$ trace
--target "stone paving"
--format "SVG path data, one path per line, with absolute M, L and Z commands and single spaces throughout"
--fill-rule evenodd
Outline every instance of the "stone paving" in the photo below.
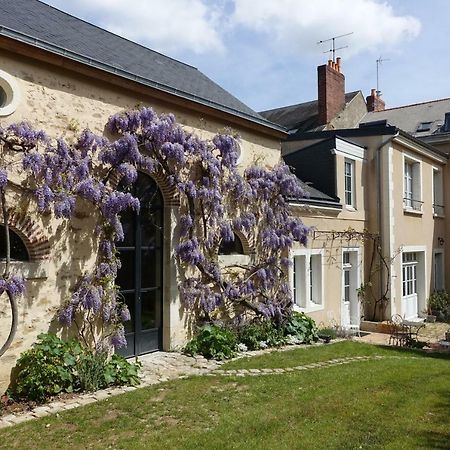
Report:
M 398 356 L 367 356 L 340 358 L 327 361 L 302 365 L 296 367 L 228 370 L 220 369 L 223 362 L 208 360 L 201 356 L 190 357 L 177 352 L 156 352 L 139 357 L 142 364 L 141 375 L 141 382 L 139 386 L 112 387 L 92 393 L 81 394 L 73 398 L 53 401 L 36 407 L 32 410 L 18 414 L 11 414 L 0 417 L 0 428 L 11 426 L 36 418 L 44 417 L 106 399 L 110 397 L 177 378 L 186 378 L 193 375 L 218 376 L 234 376 L 238 377 L 285 374 L 299 371 L 323 368 L 350 363 L 391 358 L 406 358 Z M 273 352 L 288 351 L 294 349 L 304 349 L 325 344 L 316 343 L 306 346 L 288 346 L 276 349 L 243 352 L 238 358 L 255 356 Z M 341 341 L 335 340 L 334 343 Z M 334 345 L 330 343 L 325 345 Z

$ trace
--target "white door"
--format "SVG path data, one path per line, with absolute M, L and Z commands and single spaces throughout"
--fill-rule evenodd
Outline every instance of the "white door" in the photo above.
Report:
M 418 317 L 418 304 L 417 281 L 417 268 L 418 264 L 416 252 L 403 253 L 402 260 L 402 315 L 407 319 L 413 319 Z
M 343 251 L 343 258 L 342 293 L 341 320 L 342 328 L 352 328 L 359 327 L 360 323 L 360 310 L 357 292 L 358 282 L 358 251 Z

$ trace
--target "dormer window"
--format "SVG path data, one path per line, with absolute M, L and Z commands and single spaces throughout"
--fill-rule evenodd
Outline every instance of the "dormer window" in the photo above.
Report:
M 433 122 L 421 122 L 418 126 L 416 131 L 419 132 L 431 131 L 431 127 Z

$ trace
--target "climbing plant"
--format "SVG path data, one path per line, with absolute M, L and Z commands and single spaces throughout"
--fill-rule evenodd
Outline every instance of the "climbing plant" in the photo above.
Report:
M 65 327 L 75 324 L 86 345 L 93 341 L 98 346 L 112 345 L 118 347 L 126 345 L 123 322 L 130 319 L 130 313 L 119 297 L 115 280 L 120 263 L 115 244 L 125 238 L 119 215 L 130 208 L 139 213 L 140 201 L 129 192 L 118 191 L 117 180 L 122 179 L 122 184 L 133 185 L 139 170 L 164 177 L 180 198 L 177 227 L 180 240 L 175 250 L 180 275 L 179 290 L 184 305 L 200 319 L 210 320 L 227 310 L 228 316 L 240 316 L 247 311 L 279 321 L 291 312 L 292 300 L 287 280 L 288 252 L 294 241 L 306 242 L 308 230 L 300 219 L 291 215 L 287 199 L 303 197 L 304 193 L 287 166 L 281 163 L 269 169 L 255 163 L 242 172 L 237 167 L 239 139 L 228 132 L 219 133 L 210 140 L 204 140 L 182 128 L 171 114 L 157 115 L 150 107 L 111 116 L 106 127 L 114 137 L 110 141 L 85 129 L 72 144 L 62 139 L 50 140 L 43 131 L 35 131 L 26 123 L 14 124 L 0 131 L 2 150 L 20 152 L 22 166 L 27 176 L 27 188 L 34 195 L 39 213 L 53 213 L 57 219 L 70 220 L 75 213 L 77 202 L 90 202 L 97 215 L 98 254 L 95 267 L 83 274 L 71 296 L 60 309 L 59 320 Z M 220 243 L 235 240 L 235 232 L 252 235 L 256 244 L 254 253 L 246 264 L 225 267 L 220 264 L 218 253 Z M 2 169 L 0 180 L 0 195 L 9 183 L 6 169 Z M 4 283 L 18 283 L 11 278 L 3 276 Z

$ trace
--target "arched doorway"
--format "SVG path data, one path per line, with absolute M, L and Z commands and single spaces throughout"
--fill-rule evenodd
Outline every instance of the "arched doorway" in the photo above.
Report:
M 131 186 L 118 185 L 120 190 L 131 193 L 140 200 L 141 205 L 139 214 L 129 210 L 121 216 L 125 236 L 124 241 L 118 243 L 117 247 L 122 265 L 117 277 L 117 283 L 120 287 L 120 292 L 128 306 L 131 314 L 131 321 L 125 322 L 125 332 L 128 346 L 119 352 L 125 356 L 139 355 L 161 349 L 162 341 L 162 276 L 163 254 L 163 222 L 164 204 L 162 195 L 155 181 L 149 176 L 139 171 L 137 181 Z

